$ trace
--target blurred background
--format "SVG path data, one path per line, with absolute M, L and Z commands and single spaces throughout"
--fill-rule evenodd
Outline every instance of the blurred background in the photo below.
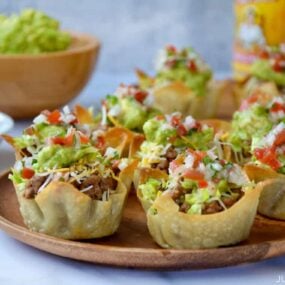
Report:
M 231 69 L 232 42 L 233 30 L 233 13 L 232 9 L 233 1 L 227 0 L 124 0 L 117 1 L 106 0 L 0 0 L 0 12 L 6 14 L 17 12 L 26 7 L 31 7 L 42 10 L 51 16 L 57 18 L 62 24 L 62 28 L 96 35 L 102 41 L 102 48 L 97 69 L 101 73 L 114 73 L 120 78 L 119 74 L 130 74 L 136 66 L 151 72 L 153 68 L 153 61 L 158 49 L 169 43 L 179 46 L 187 46 L 192 45 L 207 61 L 216 73 L 229 73 Z

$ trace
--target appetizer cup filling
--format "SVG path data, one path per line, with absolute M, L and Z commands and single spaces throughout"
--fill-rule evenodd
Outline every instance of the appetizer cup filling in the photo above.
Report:
M 232 122 L 232 127 L 228 137 L 228 142 L 231 143 L 233 151 L 241 153 L 244 157 L 248 157 L 250 154 L 252 146 L 255 142 L 260 140 L 277 124 L 285 120 L 285 102 L 283 97 L 277 96 L 272 98 L 253 93 L 253 94 L 243 101 L 239 111 L 235 112 Z
M 150 178 L 144 183 L 139 186 L 139 190 L 143 199 L 153 203 L 157 196 L 161 195 L 165 190 L 179 207 L 179 211 L 189 214 L 210 214 L 223 211 L 229 208 L 241 198 L 248 187 L 251 187 L 248 179 L 240 167 L 236 164 L 231 163 L 219 158 L 212 150 L 206 151 L 196 151 L 189 149 L 179 155 L 169 165 L 169 179 Z
M 252 75 L 261 80 L 274 82 L 278 85 L 276 86 L 284 87 L 285 85 L 285 55 L 281 48 L 275 47 L 275 49 L 273 50 L 266 50 L 261 53 L 260 58 L 260 59 L 255 62 L 252 66 L 252 67 L 251 71 Z
M 248 179 L 238 165 L 218 158 L 213 151 L 204 152 L 198 151 L 187 150 L 187 152 L 178 156 L 170 165 L 170 176 L 168 184 L 168 190 L 172 198 L 179 207 L 179 211 L 191 214 L 211 214 L 225 210 L 230 207 L 243 196 L 244 187 L 249 185 Z
M 172 160 L 176 158 L 178 154 L 187 148 L 189 148 L 200 150 L 206 150 L 219 145 L 220 149 L 222 143 L 221 138 L 223 135 L 223 130 L 215 129 L 204 122 L 200 122 L 196 120 L 191 116 L 183 117 L 181 113 L 177 112 L 168 115 L 159 115 L 149 120 L 144 124 L 143 128 L 146 139 L 142 144 L 138 153 L 140 160 L 139 167 L 149 167 L 167 171 Z
M 116 91 L 112 95 L 108 95 L 102 104 L 101 121 L 101 125 L 109 125 L 122 126 L 135 131 L 141 131 L 144 123 L 150 118 L 159 113 L 157 110 L 152 107 L 152 98 L 151 94 L 141 89 L 137 86 L 133 85 L 128 85 L 121 84 Z
M 57 110 L 51 112 L 45 111 L 34 119 L 34 124 L 24 131 L 23 136 L 12 139 L 12 143 L 19 153 L 19 159 L 16 163 L 13 169 L 10 177 L 14 183 L 24 190 L 24 197 L 28 199 L 32 199 L 47 186 L 53 181 L 58 181 L 70 183 L 81 192 L 89 196 L 93 199 L 106 200 L 111 191 L 116 189 L 117 183 L 116 177 L 122 169 L 128 166 L 128 159 L 119 159 L 119 154 L 117 150 L 111 147 L 97 148 L 98 142 L 98 137 L 94 138 L 94 130 L 86 125 L 79 124 L 76 115 L 66 107 L 61 112 Z
M 163 85 L 175 81 L 180 81 L 184 83 L 187 87 L 194 91 L 197 96 L 201 96 L 205 95 L 207 82 L 211 79 L 212 73 L 209 67 L 202 59 L 194 50 L 193 48 L 186 48 L 179 50 L 175 47 L 171 45 L 167 46 L 159 52 L 156 63 L 156 67 L 157 73 L 155 81 L 156 86 Z

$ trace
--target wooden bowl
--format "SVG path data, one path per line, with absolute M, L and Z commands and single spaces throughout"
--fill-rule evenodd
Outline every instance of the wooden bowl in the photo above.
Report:
M 39 54 L 40 55 L 0 55 L 0 110 L 10 115 L 14 118 L 29 118 L 34 116 L 45 109 L 54 109 L 62 106 L 78 95 L 87 82 L 95 66 L 100 48 L 100 43 L 95 37 L 83 34 L 72 34 L 72 43 L 69 49 L 65 51 Z

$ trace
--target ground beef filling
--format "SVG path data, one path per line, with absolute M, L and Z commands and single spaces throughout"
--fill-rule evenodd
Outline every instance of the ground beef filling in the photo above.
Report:
M 81 184 L 77 184 L 76 187 L 80 190 L 86 189 L 86 188 L 91 186 L 93 187 L 88 190 L 83 192 L 87 195 L 92 199 L 97 200 L 101 200 L 105 191 L 115 190 L 117 186 L 117 181 L 112 177 L 111 176 L 107 177 L 102 177 L 101 175 L 97 174 L 93 174 L 82 182 Z
M 86 191 L 84 191 L 84 194 L 88 195 L 91 199 L 97 200 L 101 200 L 105 191 L 115 190 L 117 186 L 117 181 L 112 177 L 102 177 L 102 176 L 98 174 L 94 174 L 87 178 L 80 184 L 76 182 L 72 184 L 78 189 L 81 190 L 88 188 L 86 187 L 90 187 L 90 189 Z M 46 179 L 46 177 L 40 176 L 35 175 L 27 182 L 23 196 L 27 199 L 34 199 L 37 194 L 39 189 Z
M 191 190 L 183 188 L 180 183 L 179 183 L 175 189 L 171 191 L 171 196 L 175 203 L 179 205 L 179 210 L 186 213 L 190 208 L 189 204 L 185 202 L 185 194 L 187 194 L 191 193 Z M 237 194 L 230 197 L 226 197 L 222 198 L 221 199 L 226 208 L 229 208 L 234 204 L 242 197 L 244 193 L 241 189 L 242 188 L 236 188 L 238 189 L 233 189 L 231 190 L 232 192 Z M 209 203 L 205 203 L 203 208 L 202 210 L 202 214 L 212 214 L 223 211 L 224 209 L 218 201 L 213 201 Z
M 165 155 L 165 158 L 163 159 L 158 163 L 154 163 L 150 166 L 153 168 L 167 171 L 169 167 L 170 162 L 176 158 L 177 156 L 177 152 L 174 147 L 172 147 L 172 146 L 168 148 Z

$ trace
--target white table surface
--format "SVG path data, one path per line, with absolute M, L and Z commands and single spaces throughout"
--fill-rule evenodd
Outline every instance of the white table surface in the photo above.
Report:
M 163 284 L 220 284 L 285 284 L 285 256 L 250 264 L 245 264 L 233 267 L 206 270 L 178 271 L 144 271 L 132 269 L 125 269 L 102 266 L 80 262 L 56 256 L 40 251 L 15 240 L 0 230 L 0 285 L 35 285 L 66 284 L 70 285 L 109 284 L 133 284 L 137 285 L 154 284 L 158 285 Z M 75 101 L 86 105 L 98 102 L 99 98 L 110 92 L 112 92 L 120 82 L 130 82 L 134 81 L 134 76 L 128 75 L 119 75 L 96 74 L 95 78 L 91 81 L 87 87 Z M 0 145 L 0 171 L 4 170 L 12 165 L 14 160 L 13 152 L 9 146 L 2 142 Z M 24 127 L 28 125 L 30 121 L 18 121 L 10 134 L 14 135 L 18 135 Z

